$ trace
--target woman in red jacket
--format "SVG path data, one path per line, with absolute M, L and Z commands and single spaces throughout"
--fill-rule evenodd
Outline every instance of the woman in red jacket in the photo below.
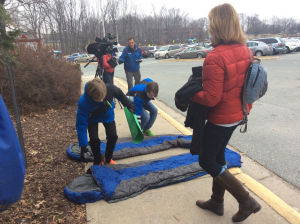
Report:
M 223 215 L 224 209 L 224 194 L 226 190 L 236 198 L 239 204 L 239 211 L 231 218 L 235 222 L 239 222 L 244 220 L 250 215 L 259 211 L 261 208 L 260 204 L 252 197 L 249 194 L 240 183 L 227 169 L 225 158 L 225 149 L 231 137 L 233 132 L 243 119 L 243 112 L 242 108 L 241 95 L 245 74 L 251 60 L 249 54 L 253 57 L 252 53 L 245 44 L 246 40 L 243 34 L 239 20 L 238 14 L 232 5 L 225 3 L 212 9 L 209 14 L 209 31 L 211 36 L 211 40 L 214 50 L 209 53 L 204 61 L 203 70 L 203 91 L 197 93 L 190 100 L 210 107 L 206 125 L 205 125 L 203 137 L 202 152 L 199 158 L 200 166 L 213 177 L 212 192 L 211 198 L 207 201 L 197 200 L 196 205 L 203 209 L 208 209 L 219 215 Z M 248 105 L 248 113 L 252 106 Z
M 105 54 L 107 55 L 103 55 L 103 66 L 105 70 L 105 74 L 103 74 L 103 80 L 105 84 L 110 83 L 114 84 L 113 83 L 113 78 L 114 72 L 114 68 L 112 68 L 107 62 L 112 58 L 110 57 L 114 57 L 110 54 Z

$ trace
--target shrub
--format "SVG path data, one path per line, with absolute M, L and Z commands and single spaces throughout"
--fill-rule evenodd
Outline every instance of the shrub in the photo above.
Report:
M 61 109 L 68 105 L 76 104 L 81 94 L 80 92 L 81 82 L 81 72 L 80 68 L 76 67 L 72 64 L 62 59 L 53 58 L 53 52 L 49 49 L 45 48 L 38 50 L 34 50 L 33 48 L 20 44 L 18 50 L 19 56 L 18 61 L 22 65 L 13 65 L 12 69 L 19 108 L 21 114 L 40 113 L 46 112 L 49 109 Z M 10 86 L 6 67 L 0 64 L 0 92 L 9 110 L 13 109 Z

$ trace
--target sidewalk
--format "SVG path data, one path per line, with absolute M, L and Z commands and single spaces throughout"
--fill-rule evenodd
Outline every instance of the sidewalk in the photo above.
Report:
M 202 210 L 195 205 L 196 200 L 201 199 L 209 199 L 211 194 L 211 188 L 212 178 L 208 175 L 181 183 L 147 191 L 136 197 L 127 200 L 109 204 L 103 200 L 90 204 L 86 204 L 87 218 L 88 223 L 135 223 L 223 223 L 232 223 L 231 218 L 238 210 L 238 204 L 234 198 L 227 192 L 225 195 L 225 211 L 224 216 L 218 216 L 206 210 Z M 296 212 L 300 210 L 300 192 L 278 177 L 246 156 L 242 155 L 243 164 L 241 169 L 243 173 L 238 168 L 231 171 L 236 174 L 238 179 L 245 183 L 245 187 L 250 187 L 250 193 L 262 206 L 262 210 L 256 214 L 250 216 L 244 223 L 260 223 L 269 224 L 300 223 L 300 214 Z M 116 163 L 129 163 L 180 154 L 187 153 L 186 149 L 175 148 L 162 152 L 120 160 Z M 158 135 L 183 134 L 163 117 L 165 115 L 161 113 L 157 118 L 156 122 L 151 130 Z M 131 136 L 125 116 L 119 105 L 116 105 L 115 114 L 117 126 L 117 130 L 119 138 L 127 137 Z M 183 124 L 185 117 L 156 99 L 154 103 L 168 116 L 176 122 Z M 99 133 L 100 139 L 105 139 L 104 127 L 100 124 Z M 128 91 L 119 82 L 115 81 L 115 85 L 122 89 L 125 94 Z M 83 85 L 89 80 L 94 76 L 83 76 Z M 265 189 L 260 183 L 269 189 Z M 252 190 L 260 196 L 259 198 Z M 190 131 L 185 129 L 187 133 Z

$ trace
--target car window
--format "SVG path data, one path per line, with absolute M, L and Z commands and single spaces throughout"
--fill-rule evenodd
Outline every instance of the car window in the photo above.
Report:
M 165 47 L 161 47 L 158 51 L 167 51 L 168 50 L 168 46 L 163 46 Z
M 170 48 L 169 46 L 169 50 L 173 50 L 173 49 L 172 45 Z
M 150 49 L 147 47 L 143 47 L 144 52 L 145 51 Z
M 149 50 L 154 50 L 154 47 L 149 47 Z

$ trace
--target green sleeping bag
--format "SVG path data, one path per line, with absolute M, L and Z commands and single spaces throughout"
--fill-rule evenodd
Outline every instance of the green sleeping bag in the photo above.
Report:
M 143 141 L 144 140 L 144 136 L 137 119 L 136 115 L 128 110 L 125 106 L 124 109 L 127 120 L 132 137 L 134 143 L 137 144 Z

